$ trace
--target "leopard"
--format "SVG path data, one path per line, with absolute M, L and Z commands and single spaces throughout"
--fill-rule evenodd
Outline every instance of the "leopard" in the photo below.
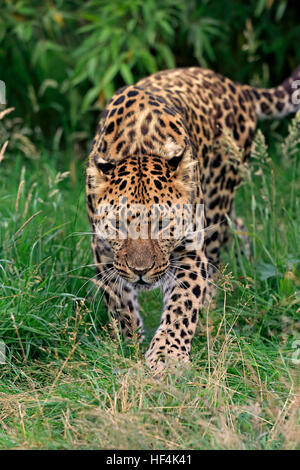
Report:
M 248 166 L 256 127 L 260 119 L 281 118 L 300 109 L 299 89 L 294 88 L 300 78 L 300 65 L 289 78 L 275 88 L 260 88 L 236 82 L 210 70 L 199 67 L 178 68 L 159 72 L 117 90 L 107 104 L 101 115 L 86 164 L 86 202 L 91 231 L 91 244 L 96 272 L 94 281 L 101 291 L 108 311 L 119 327 L 121 333 L 126 340 L 144 340 L 144 326 L 139 310 L 138 296 L 140 291 L 158 288 L 162 290 L 163 308 L 160 322 L 145 354 L 145 362 L 153 375 L 163 374 L 170 364 L 188 365 L 191 359 L 191 348 L 199 318 L 215 295 L 214 278 L 220 262 L 220 251 L 228 239 L 230 231 L 229 220 L 245 233 L 242 220 L 235 217 L 234 197 Z M 187 207 L 190 215 L 190 230 L 176 230 L 180 223 L 179 212 Z M 233 159 L 227 144 L 228 135 L 239 151 L 238 158 Z M 152 209 L 156 207 L 161 208 L 154 217 Z M 156 230 L 150 230 L 150 217 Z M 135 230 L 125 230 L 133 225 Z

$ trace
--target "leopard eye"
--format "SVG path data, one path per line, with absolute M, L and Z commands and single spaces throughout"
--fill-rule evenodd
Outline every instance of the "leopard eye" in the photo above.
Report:
M 115 168 L 115 165 L 110 162 L 97 162 L 96 165 L 99 170 L 104 174 L 108 174 L 111 170 Z

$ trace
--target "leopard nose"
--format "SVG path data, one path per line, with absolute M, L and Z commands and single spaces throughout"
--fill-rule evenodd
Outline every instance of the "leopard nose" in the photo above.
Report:
M 128 268 L 138 275 L 141 276 L 147 273 L 154 265 L 154 261 L 153 244 L 150 239 L 136 239 L 138 240 L 129 239 L 127 243 L 126 261 Z
M 135 274 L 140 276 L 140 277 L 147 273 L 148 272 L 153 268 L 155 263 L 153 262 L 151 266 L 143 267 L 131 266 L 130 263 L 129 264 L 127 260 L 127 265 L 130 270 Z

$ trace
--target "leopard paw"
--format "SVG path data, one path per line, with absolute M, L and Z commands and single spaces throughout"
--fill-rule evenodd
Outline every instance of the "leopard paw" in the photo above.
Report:
M 189 363 L 190 359 L 188 354 L 181 352 L 172 348 L 162 351 L 163 350 L 153 348 L 148 350 L 145 355 L 145 360 L 147 365 L 150 369 L 152 375 L 156 378 L 162 378 L 166 373 L 168 371 L 172 373 L 176 372 L 182 365 Z

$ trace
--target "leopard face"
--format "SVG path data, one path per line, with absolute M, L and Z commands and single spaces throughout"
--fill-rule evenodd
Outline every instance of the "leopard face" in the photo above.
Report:
M 144 289 L 156 287 L 165 277 L 171 265 L 171 256 L 175 248 L 180 245 L 183 239 L 183 234 L 176 229 L 183 208 L 191 202 L 192 194 L 192 188 L 189 181 L 192 177 L 193 165 L 186 167 L 186 161 L 191 150 L 177 146 L 176 149 L 179 154 L 167 159 L 156 156 L 136 155 L 117 162 L 97 158 L 89 168 L 88 176 L 90 185 L 96 185 L 98 193 L 92 204 L 94 230 L 97 235 L 97 244 L 105 244 L 111 257 L 112 265 L 121 277 L 138 289 Z

